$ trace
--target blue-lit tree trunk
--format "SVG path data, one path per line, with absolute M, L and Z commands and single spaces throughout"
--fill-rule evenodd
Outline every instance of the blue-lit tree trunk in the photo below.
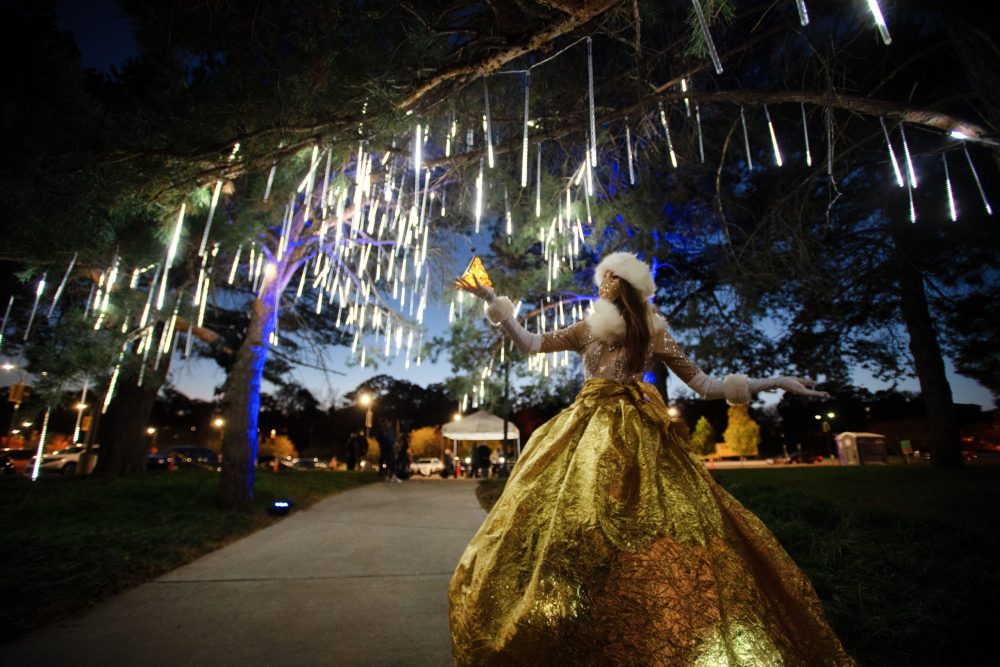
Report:
M 254 471 L 259 443 L 258 422 L 261 386 L 271 337 L 279 317 L 281 296 L 298 270 L 318 253 L 330 250 L 330 245 L 322 246 L 315 234 L 315 229 L 308 224 L 307 213 L 303 207 L 290 220 L 284 254 L 274 250 L 282 246 L 281 239 L 270 236 L 262 251 L 266 253 L 265 274 L 257 297 L 253 302 L 246 336 L 236 355 L 236 359 L 227 377 L 223 415 L 225 426 L 222 447 L 222 472 L 218 499 L 223 508 L 249 512 L 253 507 Z M 349 206 L 342 220 L 333 219 L 331 225 L 350 221 L 354 208 Z
M 267 358 L 269 341 L 276 322 L 279 298 L 286 282 L 280 265 L 274 277 L 266 278 L 258 298 L 254 300 L 246 337 L 236 356 L 236 360 L 227 378 L 224 410 L 225 428 L 222 446 L 222 471 L 219 493 L 219 502 L 225 508 L 248 512 L 253 508 L 254 469 L 259 441 L 258 432 L 258 418 L 262 377 Z

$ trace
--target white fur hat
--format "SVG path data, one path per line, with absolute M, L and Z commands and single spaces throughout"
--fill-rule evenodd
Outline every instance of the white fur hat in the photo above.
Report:
M 629 252 L 614 252 L 604 257 L 595 269 L 594 278 L 595 285 L 599 286 L 606 270 L 610 270 L 615 275 L 629 283 L 640 294 L 643 299 L 647 299 L 654 295 L 656 289 L 650 266 Z

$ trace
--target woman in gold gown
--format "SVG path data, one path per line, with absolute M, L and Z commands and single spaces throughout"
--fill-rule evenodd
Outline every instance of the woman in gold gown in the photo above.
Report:
M 529 353 L 571 350 L 581 354 L 586 380 L 573 404 L 533 433 L 504 490 L 462 556 L 448 588 L 454 663 L 475 666 L 705 665 L 847 665 L 854 664 L 829 626 L 812 585 L 765 526 L 714 481 L 672 425 L 659 392 L 640 379 L 654 359 L 662 361 L 703 397 L 747 403 L 753 390 L 780 388 L 803 395 L 826 396 L 807 387 L 813 383 L 786 377 L 758 381 L 732 375 L 721 381 L 707 377 L 683 354 L 648 301 L 655 288 L 648 266 L 628 253 L 612 253 L 600 263 L 594 276 L 601 296 L 587 320 L 545 335 L 529 334 L 514 320 L 512 303 L 476 281 L 459 281 L 458 286 L 487 300 L 490 320 L 504 328 L 519 348 Z

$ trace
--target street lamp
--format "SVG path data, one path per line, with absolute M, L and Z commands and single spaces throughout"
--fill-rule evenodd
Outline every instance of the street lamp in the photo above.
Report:
M 833 411 L 826 413 L 826 419 L 824 419 L 822 415 L 818 414 L 814 416 L 816 420 L 822 420 L 821 427 L 821 431 L 825 434 L 830 433 L 830 453 L 831 457 L 836 457 L 836 443 L 835 436 L 832 435 L 831 421 L 837 416 Z
M 358 397 L 358 405 L 366 409 L 365 418 L 365 439 L 367 443 L 372 425 L 372 409 L 373 397 L 368 392 L 362 392 Z
M 151 426 L 146 428 L 146 432 L 151 438 L 151 450 L 156 451 L 157 449 L 157 428 Z

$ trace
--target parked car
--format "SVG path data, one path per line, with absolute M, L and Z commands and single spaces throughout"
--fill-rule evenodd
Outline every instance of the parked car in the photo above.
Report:
M 219 457 L 213 450 L 203 447 L 192 445 L 169 446 L 159 453 L 146 455 L 146 466 L 148 470 L 167 469 L 172 466 L 191 465 L 207 468 L 216 469 L 219 464 Z
M 415 475 L 430 476 L 442 472 L 445 467 L 442 461 L 436 457 L 429 457 L 427 458 L 420 458 L 416 459 L 410 463 L 410 473 Z
M 821 463 L 825 460 L 822 455 L 807 453 L 809 452 L 804 452 L 800 453 L 794 453 L 784 460 L 785 463 L 790 464 L 797 464 L 801 463 L 808 464 L 816 464 Z
M 516 458 L 512 457 L 499 456 L 495 462 L 491 464 L 491 476 L 508 477 L 516 462 Z
M 278 464 L 282 467 L 292 469 L 296 467 L 293 465 L 294 459 L 288 456 L 277 457 L 274 455 L 262 455 L 257 457 L 256 468 L 263 469 L 273 470 L 276 457 L 278 460 Z
M 29 470 L 34 454 L 34 449 L 4 449 L 0 451 L 0 458 L 7 463 L 0 464 L 3 469 L 4 474 L 13 474 L 24 475 L 29 474 Z
M 328 463 L 318 458 L 313 458 L 299 457 L 291 460 L 291 466 L 296 469 L 301 470 L 325 470 L 329 468 Z
M 43 455 L 42 461 L 39 467 L 40 472 L 48 473 L 56 472 L 66 475 L 74 475 L 81 465 L 81 458 L 87 448 L 83 445 L 74 445 L 63 450 Z M 86 471 L 87 475 L 93 471 L 99 451 L 99 445 L 93 445 L 91 449 L 91 457 Z

